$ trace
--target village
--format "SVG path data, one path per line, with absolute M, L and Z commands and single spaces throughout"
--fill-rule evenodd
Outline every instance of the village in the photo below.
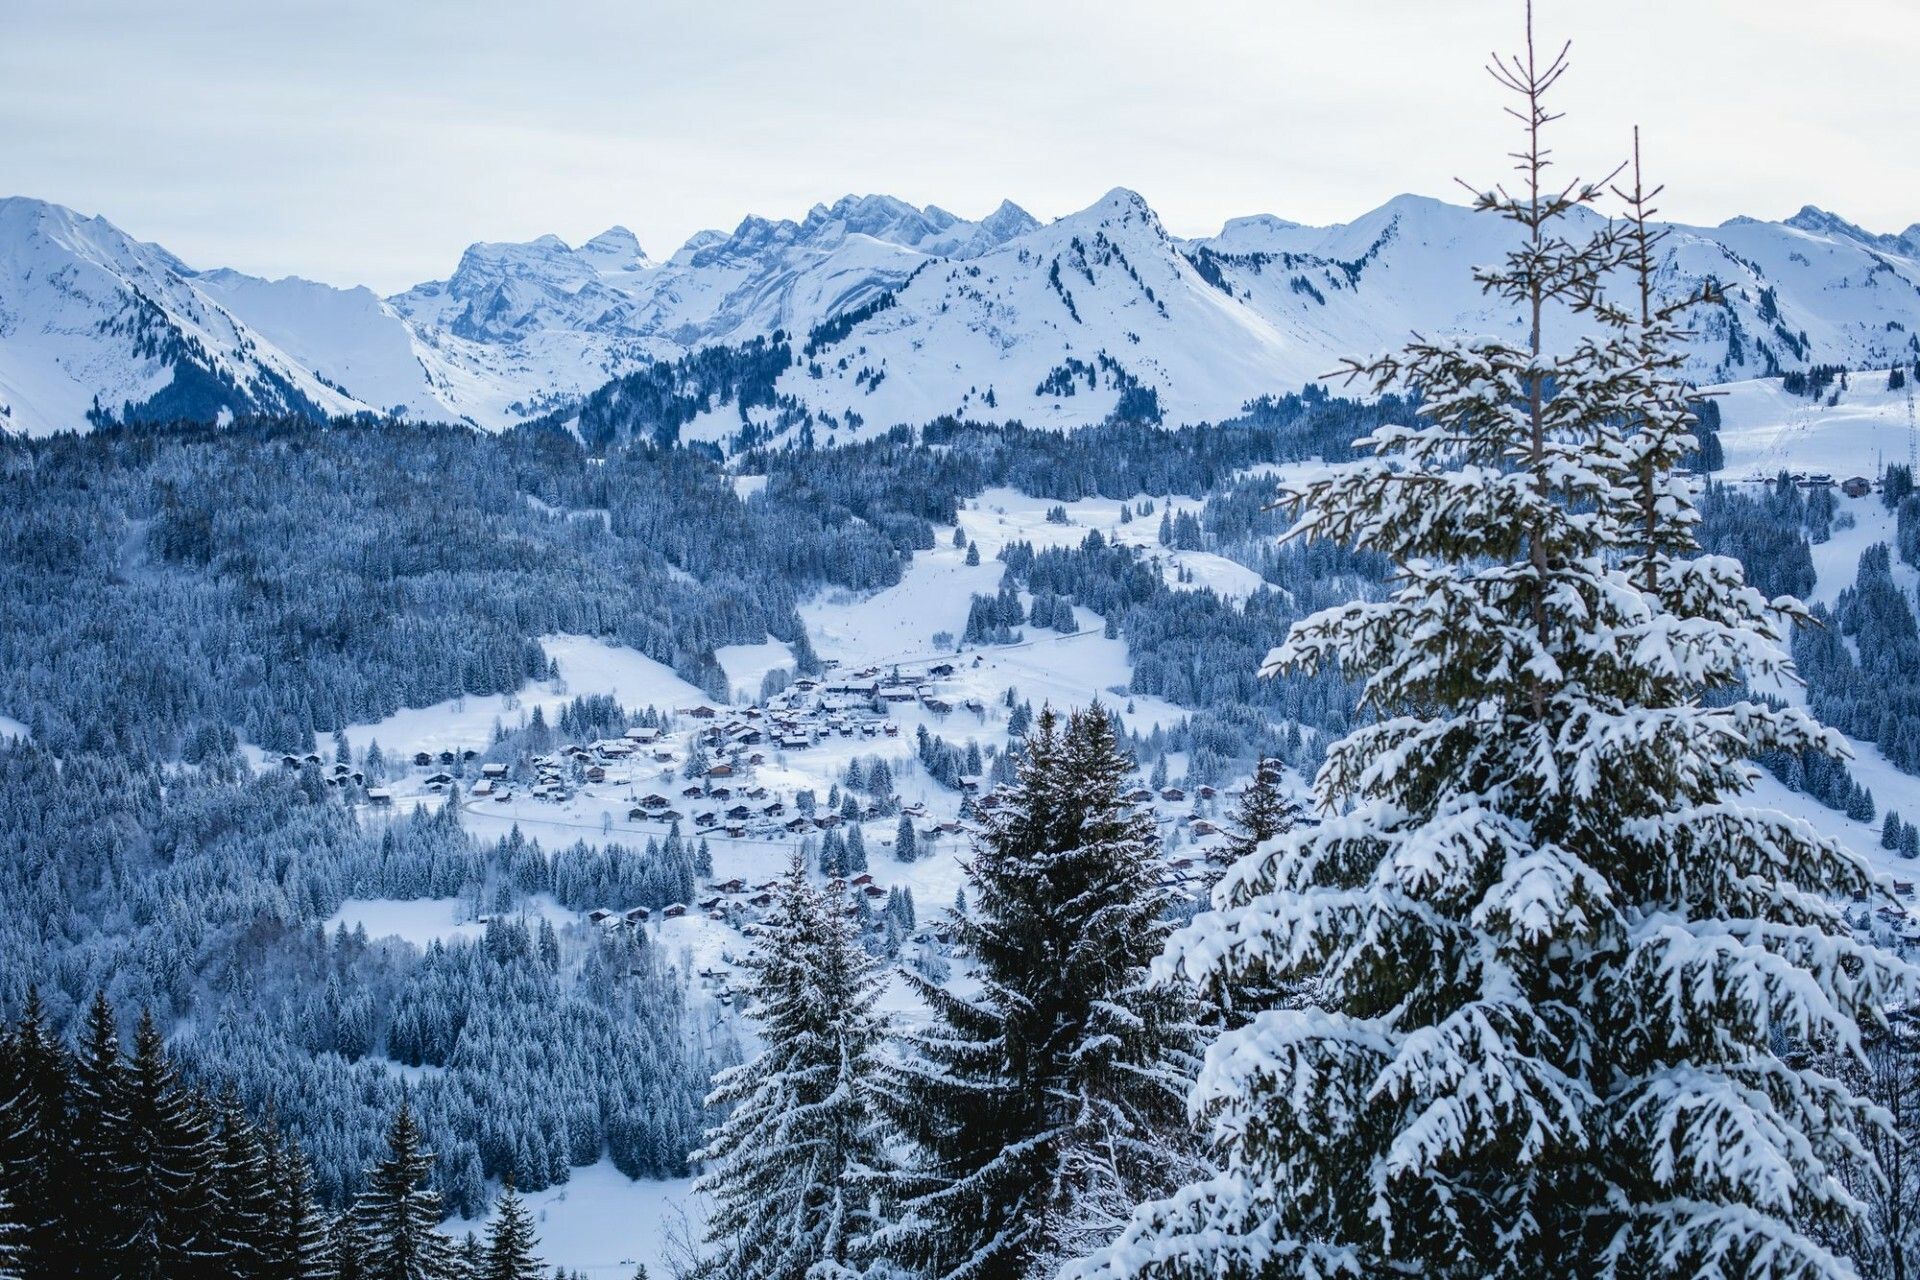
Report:
M 490 833 L 516 827 L 551 844 L 582 838 L 637 844 L 675 836 L 702 845 L 701 865 L 714 869 L 685 903 L 604 903 L 577 914 L 593 930 L 686 948 L 702 989 L 721 1006 L 732 1005 L 733 938 L 750 940 L 774 905 L 777 881 L 795 852 L 893 954 L 930 973 L 943 971 L 955 939 L 943 911 L 954 899 L 960 859 L 997 801 L 991 771 L 1008 741 L 1009 699 L 986 696 L 984 659 L 974 656 L 917 662 L 795 676 L 768 697 L 727 706 L 702 701 L 647 712 L 618 734 L 527 751 L 510 739 L 488 747 L 408 751 L 377 781 L 352 762 L 322 763 L 318 753 L 279 758 L 284 768 L 313 768 L 371 817 L 453 803 L 468 827 Z M 1142 778 L 1125 798 L 1151 813 L 1168 843 L 1163 884 L 1196 899 L 1211 881 L 1208 854 L 1219 843 L 1233 795 L 1207 785 L 1149 787 Z M 940 781 L 921 765 L 921 741 L 942 732 L 977 750 L 981 770 Z

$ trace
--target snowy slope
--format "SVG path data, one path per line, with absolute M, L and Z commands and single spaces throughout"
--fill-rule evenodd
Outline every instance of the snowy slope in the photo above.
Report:
M 1911 379 L 1899 391 L 1889 391 L 1887 369 L 1852 372 L 1845 389 L 1832 388 L 1825 397 L 1812 399 L 1787 393 L 1778 379 L 1741 381 L 1713 389 L 1722 415 L 1720 437 L 1725 456 L 1724 478 L 1770 481 L 1782 471 L 1829 474 L 1840 480 L 1855 475 L 1878 477 L 1887 463 L 1906 463 L 1913 435 L 1910 423 L 1920 425 L 1920 405 L 1910 410 Z
M 1713 229 L 1674 225 L 1666 230 L 1658 287 L 1669 296 L 1696 294 L 1710 281 L 1725 302 L 1695 313 L 1688 373 L 1701 383 L 1720 383 L 1820 362 L 1883 366 L 1915 351 L 1912 337 L 1920 310 L 1920 243 L 1899 252 L 1860 240 L 1858 230 L 1809 208 L 1785 224 L 1738 218 Z M 1488 332 L 1497 326 L 1467 268 L 1496 260 L 1511 244 L 1512 224 L 1432 199 L 1403 195 L 1350 224 L 1310 229 L 1273 220 L 1240 220 L 1211 240 L 1193 242 L 1192 251 L 1218 269 L 1223 286 L 1278 325 L 1297 326 L 1332 355 L 1370 353 L 1402 342 L 1408 333 Z
M 102 218 L 86 219 L 58 205 L 22 198 L 0 198 L 0 426 L 35 432 L 86 428 L 88 410 L 97 405 L 118 416 L 125 405 L 150 406 L 150 416 L 267 410 L 338 413 L 360 407 L 316 377 L 309 367 L 239 320 L 214 294 L 199 288 L 189 267 L 158 246 L 135 241 Z
M 554 235 L 524 244 L 475 244 L 447 281 L 422 284 L 389 301 L 412 325 L 422 344 L 475 377 L 477 386 L 463 391 L 450 389 L 458 412 L 488 426 L 504 425 L 578 396 L 646 364 L 713 341 L 738 341 L 779 330 L 799 331 L 882 294 L 936 255 L 967 256 L 992 247 L 1035 226 L 1030 216 L 1007 202 L 981 222 L 967 222 L 933 206 L 923 210 L 886 196 L 850 197 L 814 208 L 802 222 L 746 217 L 732 234 L 700 232 L 666 262 L 653 262 L 624 228 L 613 228 L 575 251 Z
M 430 417 L 457 416 L 458 408 L 451 398 L 438 397 L 410 326 L 368 288 L 342 289 L 294 277 L 271 281 L 220 268 L 194 276 L 194 285 L 302 365 L 361 404 L 401 416 Z
M 1259 314 L 1208 285 L 1142 198 L 1118 188 L 1092 206 L 965 262 L 934 263 L 898 292 L 897 302 L 786 379 L 781 389 L 831 413 L 852 410 L 876 426 L 924 420 L 943 412 L 1022 419 L 1031 425 L 1068 426 L 1100 421 L 1114 411 L 1127 375 L 1155 391 L 1167 418 L 1188 421 L 1232 415 L 1256 389 L 1294 387 L 1322 370 L 1317 353 L 1304 350 Z M 1057 368 L 1071 371 L 1043 388 Z
M 34 432 L 81 426 L 95 398 L 111 412 L 174 387 L 172 407 L 397 412 L 497 428 L 569 405 L 613 379 L 699 348 L 786 331 L 800 348 L 819 322 L 844 317 L 851 330 L 797 360 L 778 387 L 843 437 L 948 413 L 1066 428 L 1101 421 L 1116 412 L 1183 423 L 1233 416 L 1250 397 L 1296 389 L 1340 362 L 1401 344 L 1409 334 L 1483 333 L 1512 323 L 1480 295 L 1471 268 L 1498 259 L 1513 235 L 1507 223 L 1429 198 L 1402 195 L 1348 223 L 1312 228 L 1266 214 L 1232 220 L 1213 238 L 1175 239 L 1138 194 L 1116 189 L 1088 208 L 1043 226 L 1010 202 L 976 222 L 881 195 L 849 196 L 794 220 L 747 217 L 731 232 L 703 231 L 662 260 L 617 226 L 575 248 L 557 237 L 469 246 L 450 276 L 387 298 L 292 278 L 270 281 L 223 270 L 194 272 L 163 250 L 54 205 L 17 198 L 0 204 L 0 421 Z M 1749 380 L 1818 363 L 1884 368 L 1920 353 L 1920 229 L 1882 236 L 1810 207 L 1779 223 L 1740 217 L 1714 228 L 1674 226 L 1664 248 L 1660 288 L 1675 295 L 1711 284 L 1723 301 L 1695 312 L 1688 373 L 1704 385 Z M 731 407 L 687 433 L 718 438 L 739 426 Z

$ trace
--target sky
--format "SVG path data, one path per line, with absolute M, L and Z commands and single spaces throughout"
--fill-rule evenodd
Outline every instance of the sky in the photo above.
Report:
M 1455 178 L 1496 182 L 1515 138 L 1483 62 L 1522 41 L 1521 0 L 965 0 L 804 0 L 575 0 L 534 5 L 426 0 L 8 1 L 0 52 L 0 192 L 55 200 L 164 245 L 191 263 L 394 290 L 449 274 L 467 243 L 557 234 L 574 244 L 619 223 L 661 258 L 703 227 L 733 228 L 746 213 L 792 217 L 845 193 L 881 192 L 977 218 L 1008 197 L 1045 219 L 1083 208 L 1115 185 L 1140 190 L 1176 235 L 1212 234 L 1227 217 L 1263 212 L 1315 224 L 1348 220 L 1403 191 L 1459 199 Z M 1667 182 L 1666 217 L 1711 225 L 1737 213 L 1778 219 L 1811 202 L 1881 232 L 1920 222 L 1919 4 L 1914 0 L 1538 0 L 1540 43 L 1574 42 L 1555 140 L 1566 175 L 1600 175 L 1624 155 L 1636 122 L 1652 177 Z

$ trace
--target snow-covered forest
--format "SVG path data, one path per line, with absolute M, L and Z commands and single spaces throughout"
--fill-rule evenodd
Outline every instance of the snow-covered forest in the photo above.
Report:
M 917 222 L 887 281 L 750 337 L 606 361 L 600 386 L 525 391 L 506 430 L 381 412 L 257 348 L 67 432 L 0 439 L 0 1277 L 229 1277 L 269 1280 L 1112 1280 L 1627 1277 L 1903 1280 L 1920 1273 L 1920 502 L 1909 443 L 1919 360 L 1891 326 L 1827 364 L 1751 278 L 1691 269 L 1700 236 L 1660 221 L 1635 132 L 1618 171 L 1579 181 L 1549 160 L 1568 57 L 1529 27 L 1492 71 L 1515 108 L 1514 171 L 1472 190 L 1479 265 L 1448 285 L 1493 314 L 1482 335 L 1438 330 L 1296 390 L 1220 394 L 1185 367 L 1156 385 L 1083 348 L 1016 389 L 976 374 L 949 414 L 902 417 L 878 389 L 914 380 L 892 324 L 953 325 L 1016 276 L 1090 319 L 1119 275 L 1161 320 L 1184 303 L 1129 235 L 1165 238 L 1150 210 L 1120 201 L 1041 271 L 1025 213 Z M 1246 228 L 1171 251 L 1204 288 L 1273 313 L 1266 273 L 1290 273 L 1286 305 L 1318 308 L 1390 257 L 1391 227 L 1353 261 L 1276 247 Z M 614 235 L 537 255 L 590 296 L 542 294 L 546 322 L 652 298 L 638 246 Z M 474 282 L 421 286 L 396 303 L 409 325 L 481 348 L 501 339 L 459 295 Z M 1074 431 L 1000 409 L 1098 396 Z M 173 283 L 245 309 L 258 281 L 212 275 Z

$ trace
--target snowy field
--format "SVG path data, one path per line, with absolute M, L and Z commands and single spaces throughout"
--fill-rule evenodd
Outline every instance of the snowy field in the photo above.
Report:
M 701 1200 L 691 1194 L 691 1179 L 661 1181 L 628 1179 L 605 1159 L 598 1163 L 574 1169 L 568 1182 L 523 1196 L 540 1242 L 535 1251 L 548 1268 L 561 1267 L 595 1277 L 632 1278 L 637 1266 L 644 1265 L 651 1280 L 666 1280 L 672 1240 L 699 1232 Z M 453 1218 L 442 1227 L 457 1240 L 470 1230 L 484 1237 L 486 1219 L 472 1220 Z
M 360 754 L 375 740 L 386 754 L 486 747 L 496 722 L 509 727 L 522 723 L 538 706 L 551 724 L 561 707 L 576 697 L 597 694 L 612 696 L 631 710 L 654 706 L 665 712 L 706 701 L 706 695 L 663 664 L 633 650 L 590 637 L 557 635 L 542 637 L 540 644 L 559 669 L 559 681 L 530 684 L 516 694 L 463 697 L 421 708 L 405 708 L 376 723 L 350 726 L 344 731 L 352 750 Z
M 477 939 L 485 934 L 485 926 L 475 921 L 472 902 L 458 898 L 405 899 L 349 899 L 324 923 L 329 933 L 344 925 L 349 930 L 363 927 L 370 939 L 397 938 L 422 948 L 434 941 L 449 941 L 456 938 Z M 543 895 L 522 900 L 521 913 L 551 919 L 558 925 L 576 920 L 576 913 L 559 906 L 550 898 Z
M 715 658 L 725 673 L 736 702 L 751 702 L 758 698 L 763 679 L 770 672 L 777 670 L 792 670 L 795 664 L 792 649 L 784 642 L 769 638 L 761 644 L 723 646 L 715 650 Z
M 917 553 L 897 585 L 863 597 L 835 590 L 802 606 L 801 613 L 817 652 L 846 666 L 930 661 L 953 651 L 934 647 L 933 636 L 944 631 L 957 642 L 964 632 L 972 595 L 995 594 L 1005 568 L 994 558 L 1009 544 L 1026 541 L 1038 550 L 1078 545 L 1094 529 L 1111 541 L 1142 547 L 1170 587 L 1210 588 L 1227 599 L 1242 599 L 1261 584 L 1256 572 L 1212 552 L 1173 551 L 1157 544 L 1161 512 L 1198 514 L 1204 503 L 1194 498 L 1141 495 L 1127 501 L 1093 498 L 1066 503 L 996 487 L 969 501 L 959 515 L 959 529 L 978 546 L 980 564 L 967 566 L 963 549 L 951 545 L 953 526 L 936 527 L 935 549 Z M 1155 514 L 1122 523 L 1120 509 L 1151 499 Z M 1030 648 L 1058 642 L 1056 633 L 1026 628 Z M 1076 670 L 1087 666 L 1083 658 L 1056 664 L 1042 658 L 1033 669 Z M 1123 644 L 1116 659 L 1103 659 L 1098 665 L 1106 674 L 1127 666 Z M 1098 635 L 1101 619 L 1084 609 L 1077 616 Z M 1063 506 L 1068 523 L 1049 522 L 1047 511 Z M 1091 687 L 1098 694 L 1115 681 L 1104 681 Z M 1180 583 L 1181 570 L 1191 573 L 1192 583 Z
M 25 724 L 8 716 L 0 715 L 0 739 L 12 739 L 27 740 L 31 738 L 31 733 Z
M 1886 464 L 1907 461 L 1908 404 L 1906 391 L 1888 392 L 1886 370 L 1852 373 L 1837 405 L 1787 393 L 1779 379 L 1745 381 L 1708 389 L 1719 402 L 1722 418 L 1720 436 L 1725 455 L 1723 478 L 1770 480 L 1782 470 L 1831 474 L 1837 481 L 1853 475 L 1878 477 Z
M 1210 588 L 1227 599 L 1243 599 L 1262 584 L 1257 573 L 1229 559 L 1209 552 L 1172 550 L 1159 545 L 1158 534 L 1162 513 L 1200 515 L 1205 501 L 1179 495 L 1139 495 L 1125 501 L 1092 497 L 1069 503 L 1031 497 L 1011 489 L 994 488 L 969 503 L 959 519 L 962 529 L 978 543 L 983 561 L 990 561 L 1008 542 L 1029 541 L 1036 549 L 1078 545 L 1090 530 L 1099 530 L 1109 541 L 1143 548 L 1169 587 Z M 1122 523 L 1121 507 L 1134 507 L 1151 499 L 1155 512 Z M 1047 511 L 1057 506 L 1065 509 L 1068 524 L 1048 522 Z M 1193 581 L 1182 584 L 1179 570 L 1187 570 Z

